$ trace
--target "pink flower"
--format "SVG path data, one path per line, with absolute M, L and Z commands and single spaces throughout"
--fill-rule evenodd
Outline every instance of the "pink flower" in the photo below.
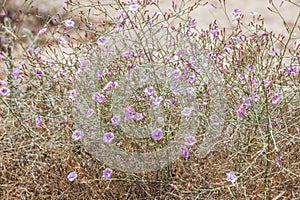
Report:
M 249 14 L 252 16 L 256 16 L 258 13 L 253 11 L 252 10 Z
M 162 117 L 158 117 L 157 119 L 158 123 L 163 123 L 164 122 L 164 118 Z
M 94 113 L 94 110 L 93 109 L 89 109 L 86 114 L 86 118 L 90 118 Z
M 158 128 L 156 129 L 152 132 L 152 136 L 154 140 L 158 140 L 162 139 L 163 135 L 162 129 Z
M 155 91 L 156 90 L 152 87 L 148 87 L 150 88 L 145 88 L 144 93 L 149 96 L 152 95 L 154 95 Z
M 133 12 L 137 11 L 140 7 L 140 5 L 132 1 L 130 4 L 130 6 L 128 8 L 129 11 L 133 11 Z
M 42 128 L 41 121 L 42 123 L 42 116 L 38 116 L 36 119 L 36 127 L 41 128 Z
M 190 23 L 188 24 L 190 28 L 196 27 L 197 26 L 197 22 L 193 21 L 192 22 L 188 22 Z
M 132 58 L 134 54 L 132 54 L 134 53 L 130 51 L 126 51 L 122 54 L 127 58 Z
M 184 116 L 189 116 L 193 110 L 193 108 L 191 107 L 186 107 L 182 110 L 181 114 Z
M 115 117 L 114 115 L 111 119 L 112 124 L 113 126 L 117 126 L 120 125 L 121 117 L 117 115 Z
M 228 172 L 230 173 L 226 173 L 227 177 L 226 180 L 232 183 L 236 182 L 238 178 L 236 176 L 234 173 L 235 172 Z
M 9 89 L 6 87 L 2 87 L 0 90 L 0 94 L 3 96 L 8 96 L 10 93 L 10 89 Z
M 289 66 L 291 67 L 287 68 L 287 73 L 289 74 L 293 74 L 291 75 L 296 74 L 297 70 L 296 72 L 296 66 Z
M 105 37 L 99 37 L 96 43 L 98 44 L 96 45 L 102 45 L 102 46 L 106 44 L 108 39 Z
M 172 79 L 174 80 L 178 80 L 181 76 L 182 75 L 181 71 L 177 69 L 178 70 L 174 70 L 172 73 Z
M 67 44 L 67 42 L 64 38 L 60 37 L 56 40 L 58 40 L 59 44 Z
M 193 136 L 187 136 L 185 139 L 186 144 L 185 142 L 186 146 L 192 147 L 191 146 L 195 145 L 197 141 L 195 137 Z
M 237 8 L 235 9 L 234 9 L 232 13 L 233 15 L 237 15 L 241 13 L 241 10 Z
M 133 107 L 131 106 L 130 106 L 126 108 L 125 111 L 125 115 L 131 119 L 134 118 L 135 111 Z
M 104 103 L 105 101 L 105 96 L 104 95 L 99 93 L 100 92 L 97 92 L 93 94 L 92 99 L 93 100 L 96 102 L 100 103 Z
M 186 159 L 190 157 L 190 154 L 188 149 L 184 147 L 184 148 L 181 149 L 181 152 L 184 158 Z
M 46 32 L 47 30 L 47 28 L 45 28 L 41 29 L 38 33 L 38 35 L 40 35 Z
M 103 177 L 109 179 L 113 176 L 112 175 L 113 171 L 109 168 L 105 168 L 107 169 L 103 170 Z
M 188 79 L 188 83 L 191 84 L 195 83 L 196 79 L 195 76 L 190 76 Z
M 67 177 L 70 182 L 71 180 L 71 182 L 75 180 L 77 177 L 78 176 L 76 172 L 73 172 L 69 173 Z
M 275 56 L 278 54 L 274 51 L 269 51 L 268 53 L 269 55 L 274 57 Z
M 271 99 L 270 103 L 273 105 L 277 105 L 280 101 L 282 99 L 282 95 L 278 93 L 276 93 L 274 97 Z
M 75 130 L 72 135 L 72 139 L 76 141 L 80 140 L 81 138 L 82 140 L 83 135 L 82 131 L 78 130 Z
M 75 23 L 74 21 L 70 20 L 66 20 L 65 22 L 65 26 L 68 27 L 74 27 Z
M 115 138 L 113 133 L 111 132 L 107 132 L 109 133 L 105 133 L 103 136 L 103 141 L 107 144 L 113 143 L 112 142 L 114 139 Z
M 20 72 L 19 68 L 15 68 L 13 73 L 14 77 L 16 80 L 20 78 L 19 77 Z
M 138 121 L 143 119 L 144 117 L 142 113 L 135 113 L 134 115 L 134 119 Z
M 212 36 L 218 36 L 219 32 L 217 29 L 213 29 L 215 30 L 211 30 L 210 33 Z

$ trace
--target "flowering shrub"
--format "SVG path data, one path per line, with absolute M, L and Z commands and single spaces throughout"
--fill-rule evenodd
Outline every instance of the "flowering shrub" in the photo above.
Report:
M 210 198 L 219 199 L 242 198 L 299 198 L 299 164 L 298 160 L 300 127 L 299 112 L 300 57 L 297 33 L 300 14 L 286 36 L 277 35 L 265 29 L 262 16 L 254 12 L 250 13 L 251 21 L 247 21 L 241 8 L 232 10 L 233 29 L 226 29 L 220 26 L 217 21 L 212 22 L 207 30 L 199 30 L 197 20 L 188 16 L 202 3 L 189 1 L 174 2 L 170 10 L 164 13 L 156 1 L 96 2 L 82 3 L 66 0 L 66 13 L 51 19 L 51 23 L 44 23 L 35 30 L 18 30 L 16 22 L 3 12 L 0 32 L 6 43 L 1 43 L 0 61 L 7 67 L 7 79 L 0 81 L 1 134 L 0 138 L 3 158 L 1 162 L 2 172 L 0 180 L 3 196 L 14 195 L 18 198 L 31 198 L 37 196 L 45 198 L 62 198 L 139 199 L 146 198 L 167 199 Z M 225 1 L 219 1 L 225 8 Z M 16 49 L 21 49 L 22 53 L 18 54 Z M 92 15 L 98 16 L 94 21 Z

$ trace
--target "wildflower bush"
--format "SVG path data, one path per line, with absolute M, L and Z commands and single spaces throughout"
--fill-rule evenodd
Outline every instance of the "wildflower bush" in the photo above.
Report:
M 234 27 L 230 29 L 219 26 L 217 21 L 212 22 L 208 29 L 199 29 L 196 19 L 191 18 L 190 13 L 202 5 L 201 1 L 174 1 L 170 10 L 164 12 L 157 1 L 104 2 L 82 2 L 66 1 L 64 15 L 40 18 L 38 27 L 32 31 L 21 27 L 24 12 L 11 17 L 5 11 L 1 18 L 1 68 L 4 74 L 0 81 L 1 117 L 1 172 L 0 185 L 1 197 L 24 199 L 32 198 L 43 199 L 49 198 L 58 199 L 242 199 L 299 198 L 299 155 L 300 117 L 299 98 L 300 70 L 299 39 L 297 35 L 300 13 L 292 27 L 285 26 L 289 35 L 277 35 L 265 29 L 263 17 L 256 13 L 250 13 L 252 20 L 248 21 L 240 9 L 236 9 L 231 13 Z M 294 1 L 284 1 L 299 7 Z M 27 1 L 24 5 L 32 12 Z M 220 1 L 221 6 L 226 6 L 225 1 Z

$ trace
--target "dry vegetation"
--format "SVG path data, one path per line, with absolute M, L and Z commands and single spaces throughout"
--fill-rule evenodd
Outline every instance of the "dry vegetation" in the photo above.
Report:
M 222 133 L 213 141 L 215 146 L 204 156 L 196 156 L 196 150 L 201 147 L 202 135 L 196 134 L 197 144 L 189 149 L 191 156 L 187 159 L 182 157 L 177 161 L 159 170 L 145 173 L 133 173 L 114 170 L 111 179 L 104 178 L 102 173 L 105 168 L 110 167 L 95 156 L 95 150 L 86 148 L 84 141 L 72 139 L 72 134 L 76 128 L 77 119 L 72 112 L 74 100 L 70 91 L 76 87 L 76 79 L 83 58 L 96 65 L 109 64 L 108 71 L 115 82 L 122 76 L 123 70 L 127 70 L 128 63 L 154 61 L 141 59 L 136 56 L 127 59 L 115 57 L 100 59 L 99 46 L 95 43 L 100 36 L 112 36 L 116 21 L 122 20 L 122 15 L 117 19 L 118 13 L 115 8 L 126 8 L 129 2 L 119 3 L 115 1 L 110 5 L 87 1 L 81 4 L 70 1 L 64 12 L 51 17 L 47 12 L 37 10 L 32 3 L 28 1 L 22 5 L 23 10 L 17 10 L 5 1 L 1 5 L 0 48 L 0 72 L 1 88 L 9 88 L 10 95 L 0 95 L 0 199 L 166 199 L 300 199 L 300 69 L 299 36 L 300 28 L 299 24 L 300 10 L 297 19 L 289 29 L 287 35 L 277 35 L 265 29 L 261 15 L 254 15 L 252 21 L 243 20 L 244 14 L 236 11 L 235 27 L 231 29 L 220 28 L 217 21 L 211 23 L 209 29 L 197 29 L 190 24 L 194 19 L 184 18 L 190 11 L 174 14 L 176 9 L 165 14 L 163 22 L 170 23 L 181 20 L 181 25 L 174 25 L 174 32 L 191 32 L 190 37 L 203 48 L 203 54 L 208 56 L 208 65 L 222 74 L 226 108 Z M 122 23 L 128 28 L 135 22 L 138 27 L 146 24 L 147 15 L 152 16 L 152 12 L 140 15 L 148 6 L 155 11 L 156 5 L 147 5 L 150 1 L 139 1 L 140 10 L 128 13 L 130 20 Z M 209 119 L 214 99 L 204 98 L 209 89 L 205 90 L 201 82 L 203 77 L 198 74 L 195 86 L 200 103 L 209 103 L 200 109 L 205 115 L 201 120 Z M 109 100 L 102 109 L 101 126 L 110 127 Z M 234 172 L 238 180 L 231 182 L 225 179 L 228 172 Z M 78 176 L 73 182 L 68 180 L 67 175 L 74 170 Z M 72 27 L 66 27 L 65 22 L 68 18 L 74 20 L 76 25 Z M 133 149 L 124 138 L 118 139 L 124 143 L 124 150 Z M 182 60 L 173 64 L 183 72 Z M 108 75 L 100 85 L 102 89 L 110 79 Z M 63 44 L 58 42 L 59 37 L 65 38 L 69 43 Z M 283 1 L 300 8 L 296 1 Z M 167 63 L 163 56 L 157 55 L 156 59 Z M 185 8 L 192 8 L 193 3 L 187 1 Z M 162 52 L 173 57 L 178 52 Z M 205 123 L 198 126 L 203 131 L 207 128 Z M 47 31 L 39 36 L 39 31 L 46 27 Z M 179 47 L 186 47 L 182 41 L 178 41 Z M 169 126 L 175 126 L 178 121 L 172 121 Z M 260 97 L 256 101 L 254 92 Z M 221 5 L 225 6 L 224 1 L 220 1 Z M 39 115 L 43 121 L 38 121 Z M 184 63 L 188 66 L 192 63 Z M 189 73 L 195 73 L 190 69 Z

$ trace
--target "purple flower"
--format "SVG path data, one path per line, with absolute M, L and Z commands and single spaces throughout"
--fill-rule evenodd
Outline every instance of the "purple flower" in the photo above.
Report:
M 130 106 L 126 108 L 125 111 L 125 115 L 131 119 L 134 118 L 135 111 L 133 107 L 131 106 Z
M 38 33 L 38 35 L 40 35 L 46 32 L 47 30 L 47 28 L 45 28 L 41 29 Z
M 3 96 L 8 96 L 10 93 L 10 89 L 9 89 L 6 87 L 2 87 L 0 90 L 0 94 Z
M 132 1 L 130 4 L 130 6 L 128 8 L 129 11 L 133 11 L 133 12 L 137 11 L 140 7 L 140 5 Z
M 197 22 L 193 21 L 192 22 L 188 22 L 190 23 L 188 24 L 190 28 L 196 27 L 197 26 Z
M 107 42 L 107 38 L 105 37 L 100 37 L 98 38 L 96 43 L 98 44 L 96 45 L 102 45 L 102 46 L 106 44 Z
M 215 30 L 211 30 L 210 33 L 210 34 L 214 36 L 218 36 L 219 32 L 217 29 L 213 29 Z
M 88 60 L 80 60 L 80 67 L 85 67 L 89 65 L 90 61 Z
M 144 93 L 149 96 L 152 95 L 154 95 L 155 91 L 156 90 L 152 87 L 148 87 L 150 88 L 145 88 Z
M 272 98 L 270 103 L 273 105 L 277 105 L 280 101 L 282 99 L 282 95 L 278 93 L 277 92 L 273 98 Z
M 270 85 L 271 85 L 272 81 L 270 81 L 267 79 L 265 79 L 264 82 L 264 86 L 267 87 Z
M 72 139 L 76 141 L 80 140 L 81 138 L 82 140 L 83 135 L 82 131 L 78 130 L 75 130 L 72 135 Z
M 235 174 L 233 173 L 235 172 L 228 172 L 230 173 L 226 173 L 227 177 L 226 180 L 232 183 L 233 183 L 238 180 L 237 179 L 237 178 Z
M 237 109 L 237 114 L 239 118 L 243 118 L 242 117 L 246 116 L 246 114 L 247 106 L 243 104 Z
M 97 92 L 93 94 L 92 99 L 96 102 L 100 103 L 104 103 L 105 101 L 105 96 L 104 95 Z
M 35 54 L 38 54 L 40 52 L 40 48 L 38 46 L 34 51 Z
M 253 92 L 255 93 L 252 93 L 252 99 L 254 102 L 258 102 L 260 98 L 260 97 L 257 93 Z
M 190 156 L 189 150 L 186 148 L 182 148 L 181 150 L 182 154 L 185 159 L 189 158 Z
M 287 68 L 287 73 L 290 74 L 296 74 L 296 66 L 289 66 L 291 67 Z
M 117 126 L 120 125 L 121 117 L 117 115 L 115 117 L 114 115 L 111 119 L 112 124 L 113 126 Z
M 256 16 L 258 13 L 253 11 L 252 10 L 249 14 L 252 16 Z
M 241 13 L 241 10 L 237 8 L 233 10 L 232 14 L 237 15 Z
M 193 110 L 193 108 L 191 107 L 186 107 L 182 110 L 181 114 L 184 116 L 189 116 Z
M 159 106 L 161 102 L 163 99 L 163 97 L 159 96 L 161 97 L 156 97 L 152 102 L 155 106 Z
M 112 169 L 108 168 L 107 167 L 104 171 L 103 169 L 103 173 L 102 173 L 104 178 L 110 179 L 112 175 L 113 172 Z
M 58 40 L 59 44 L 67 44 L 67 42 L 64 38 L 60 37 L 56 40 Z
M 70 172 L 67 177 L 69 181 L 72 181 L 70 182 L 74 181 L 77 177 L 78 176 L 76 172 Z
M 66 20 L 65 22 L 65 26 L 68 27 L 74 27 L 75 23 L 74 21 L 70 20 Z
M 36 127 L 42 128 L 41 121 L 42 123 L 42 116 L 38 116 L 36 119 Z
M 193 87 L 190 87 L 186 88 L 186 91 L 188 95 L 193 96 L 195 95 L 195 92 L 193 91 L 195 91 Z
M 195 76 L 190 76 L 188 79 L 188 83 L 191 84 L 195 83 L 196 79 Z
M 268 53 L 269 55 L 274 57 L 274 55 L 275 57 L 277 53 L 274 51 L 269 51 Z
M 42 71 L 38 70 L 37 70 L 36 74 L 38 75 L 42 75 L 44 73 Z
M 193 136 L 187 136 L 185 139 L 186 144 L 185 142 L 186 146 L 192 147 L 191 146 L 195 145 L 197 141 L 195 137 Z
M 94 113 L 94 110 L 93 109 L 89 109 L 86 114 L 86 118 L 90 118 Z
M 134 119 L 138 121 L 143 119 L 144 117 L 142 113 L 135 113 L 134 115 Z
M 157 119 L 158 123 L 163 123 L 164 122 L 164 118 L 162 117 L 158 117 Z
M 163 135 L 162 129 L 158 128 L 156 129 L 152 132 L 152 136 L 154 140 L 158 140 L 162 139 Z
M 172 76 L 173 80 L 178 80 L 181 76 L 182 74 L 180 70 L 178 68 L 176 71 L 175 69 L 172 73 Z
M 132 58 L 134 54 L 132 54 L 134 53 L 130 51 L 126 51 L 122 54 L 127 58 Z
M 15 68 L 13 73 L 14 77 L 16 80 L 20 78 L 19 77 L 20 72 L 19 68 Z
M 107 132 L 109 133 L 105 133 L 103 136 L 103 140 L 106 144 L 110 144 L 114 139 L 115 138 L 113 133 L 111 132 Z

